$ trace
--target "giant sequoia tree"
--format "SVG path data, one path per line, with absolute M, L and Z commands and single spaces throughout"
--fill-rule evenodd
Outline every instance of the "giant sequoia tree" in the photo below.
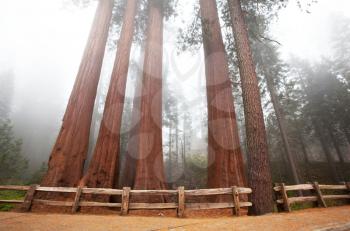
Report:
M 113 187 L 118 176 L 119 168 L 118 168 L 120 153 L 120 135 L 122 116 L 124 105 L 126 84 L 129 66 L 129 61 L 133 35 L 138 0 L 128 0 L 126 5 L 120 39 L 119 39 L 116 57 L 105 105 L 104 112 L 96 145 L 93 157 L 86 175 L 82 181 L 82 183 L 90 187 Z
M 202 27 L 203 42 L 205 58 L 206 75 L 208 114 L 208 183 L 209 188 L 228 187 L 234 185 L 244 186 L 246 183 L 245 179 L 244 166 L 240 145 L 233 99 L 231 82 L 229 78 L 228 62 L 223 41 L 217 9 L 216 0 L 200 0 L 200 4 Z
M 68 104 L 63 120 L 63 123 L 49 160 L 48 166 L 48 170 L 41 184 L 51 186 L 73 186 L 77 184 L 82 176 L 85 159 L 88 149 L 90 128 L 95 98 L 101 70 L 110 23 L 112 15 L 113 4 L 114 0 L 100 0 L 90 34 L 89 38 L 80 67 Z
M 253 213 L 259 215 L 271 212 L 273 211 L 272 182 L 270 168 L 266 134 L 259 90 L 257 77 L 250 47 L 247 28 L 241 6 L 240 0 L 228 0 L 237 55 L 242 87 L 242 93 L 244 106 L 248 159 L 248 179 L 249 185 L 253 190 L 251 197 L 253 205 L 250 209 L 250 213 Z
M 140 109 L 141 113 L 138 128 L 138 159 L 136 165 L 136 171 L 135 175 L 134 188 L 139 189 L 158 189 L 165 188 L 165 179 L 163 161 L 162 136 L 162 68 L 163 46 L 163 4 L 163 0 L 148 0 L 148 15 L 146 41 L 144 60 L 142 85 L 141 88 L 141 96 Z

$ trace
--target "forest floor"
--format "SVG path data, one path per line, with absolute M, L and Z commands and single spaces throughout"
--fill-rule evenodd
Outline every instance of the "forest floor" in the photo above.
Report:
M 350 206 L 343 206 L 324 209 L 318 208 L 308 209 L 287 213 L 271 214 L 258 217 L 250 217 L 246 216 L 238 218 L 234 217 L 210 218 L 191 218 L 183 219 L 164 217 L 149 217 L 129 216 L 123 217 L 115 215 L 96 215 L 76 214 L 77 215 L 59 214 L 26 213 L 4 212 L 0 212 L 0 230 L 13 231 L 35 230 L 36 231 L 75 231 L 79 230 L 88 231 L 110 231 L 108 230 L 118 231 L 169 230 L 179 231 L 188 230 L 200 231 L 205 230 L 223 231 L 221 230 L 240 231 L 256 230 L 263 231 L 303 230 L 326 231 L 341 231 L 350 230 Z

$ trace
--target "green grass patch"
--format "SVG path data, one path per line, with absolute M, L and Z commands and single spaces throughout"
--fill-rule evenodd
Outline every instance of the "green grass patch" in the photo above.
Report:
M 301 203 L 293 203 L 291 206 L 291 207 L 293 211 L 296 210 L 301 210 L 315 207 L 313 203 L 311 202 L 305 202 Z
M 0 200 L 23 200 L 26 192 L 22 191 L 6 190 L 2 191 L 0 191 Z M 0 206 L 0 211 L 9 211 L 15 207 L 14 204 L 6 203 L 1 203 Z

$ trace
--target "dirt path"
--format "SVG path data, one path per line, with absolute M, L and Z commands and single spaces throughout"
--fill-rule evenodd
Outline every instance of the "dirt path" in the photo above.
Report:
M 325 209 L 311 209 L 290 213 L 292 214 L 272 214 L 259 217 L 223 218 L 209 219 L 205 218 L 197 219 L 183 219 L 159 217 L 140 217 L 132 216 L 122 217 L 114 215 L 104 215 L 106 216 L 90 215 L 40 214 L 30 213 L 14 213 L 0 212 L 0 230 L 13 231 L 25 231 L 29 230 L 42 231 L 112 231 L 167 230 L 181 231 L 188 230 L 201 231 L 206 230 L 223 231 L 221 230 L 240 231 L 256 230 L 263 231 L 273 231 L 294 230 L 298 231 L 309 230 L 327 231 L 332 227 L 339 227 L 334 230 L 350 230 L 350 206 L 336 207 Z

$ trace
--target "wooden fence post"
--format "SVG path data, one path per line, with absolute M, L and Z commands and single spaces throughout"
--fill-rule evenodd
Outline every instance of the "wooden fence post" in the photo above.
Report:
M 234 205 L 234 211 L 236 216 L 240 216 L 241 215 L 240 210 L 240 205 L 239 192 L 237 186 L 233 186 L 232 188 L 232 192 Z
M 345 184 L 349 193 L 350 193 L 350 182 L 345 182 Z
M 130 187 L 125 187 L 123 188 L 122 197 L 121 213 L 122 217 L 123 215 L 127 215 L 129 210 L 129 205 L 130 193 L 130 189 L 131 191 Z
M 73 204 L 72 209 L 72 213 L 76 213 L 79 207 L 80 198 L 82 193 L 82 188 L 80 185 L 77 189 L 77 190 Z
M 285 185 L 284 183 L 281 183 L 281 191 L 280 191 L 282 196 L 283 202 L 284 210 L 288 212 L 291 212 L 290 202 L 289 201 Z
M 38 186 L 39 185 L 33 184 L 35 185 L 31 185 L 25 196 L 24 202 L 23 203 L 21 207 L 21 209 L 23 212 L 27 212 L 30 211 L 34 197 L 36 190 Z
M 314 182 L 313 184 L 314 190 L 315 190 L 317 195 L 316 195 L 318 199 L 318 205 L 323 207 L 326 208 L 327 208 L 327 206 L 324 199 L 318 183 L 319 182 Z
M 279 203 L 277 203 L 277 200 L 282 199 L 280 191 L 281 190 L 277 191 L 274 190 L 274 194 L 276 203 L 277 211 L 280 212 L 284 211 L 283 205 Z M 274 183 L 274 187 L 278 187 L 281 185 L 278 183 Z
M 180 187 L 178 187 L 178 203 L 177 216 L 180 217 L 184 217 L 185 209 L 185 196 L 184 187 L 182 186 Z
M 349 194 L 350 194 L 350 182 L 345 182 L 346 187 Z M 349 201 L 350 201 L 350 200 L 349 199 Z

